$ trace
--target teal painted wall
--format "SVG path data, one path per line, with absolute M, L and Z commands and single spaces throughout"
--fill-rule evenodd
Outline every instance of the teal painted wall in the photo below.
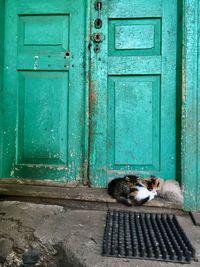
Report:
M 199 54 L 200 48 L 198 33 L 200 28 L 199 13 L 199 0 L 185 0 L 184 3 L 183 16 L 184 20 L 183 27 L 184 31 L 183 40 L 183 49 L 184 53 L 183 62 L 183 82 L 182 86 L 183 96 L 182 94 L 183 102 L 182 127 L 182 171 L 184 195 L 184 210 L 200 210 L 200 152 L 199 154 L 200 146 L 199 142 L 200 140 L 200 90 L 200 77 L 199 79 L 200 58 Z
M 0 161 L 2 160 L 2 138 L 3 130 L 2 113 L 2 101 L 3 83 L 3 56 L 4 38 L 4 0 L 0 0 Z M 0 162 L 0 175 L 2 175 L 2 163 Z

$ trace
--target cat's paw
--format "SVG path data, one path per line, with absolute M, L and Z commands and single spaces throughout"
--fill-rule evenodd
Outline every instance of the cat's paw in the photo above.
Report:
M 154 199 L 157 194 L 157 192 L 150 192 L 150 196 L 149 200 L 150 200 Z

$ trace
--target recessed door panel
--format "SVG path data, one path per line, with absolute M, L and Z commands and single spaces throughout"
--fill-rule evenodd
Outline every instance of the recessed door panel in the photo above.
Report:
M 160 133 L 159 123 L 160 119 L 160 76 L 141 76 L 115 77 L 109 76 L 108 97 L 108 138 L 110 146 L 110 150 L 109 165 L 122 170 L 128 166 L 140 170 L 149 169 L 153 170 L 159 168 L 160 163 L 159 161 L 160 139 L 159 141 Z M 142 125 L 145 124 L 145 129 Z M 138 123 L 139 121 L 143 123 Z

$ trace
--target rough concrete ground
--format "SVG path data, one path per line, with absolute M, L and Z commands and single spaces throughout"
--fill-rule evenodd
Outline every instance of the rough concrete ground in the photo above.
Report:
M 81 266 L 90 267 L 129 267 L 133 266 L 138 267 L 149 267 L 153 266 L 158 267 L 168 267 L 172 266 L 176 267 L 183 266 L 182 264 L 165 263 L 161 262 L 101 257 L 101 251 L 103 234 L 106 215 L 107 205 L 103 204 L 101 208 L 94 203 L 88 205 L 94 209 L 86 209 L 87 205 L 80 202 L 76 202 L 76 208 L 71 209 L 70 206 L 75 206 L 74 204 L 70 205 L 70 200 L 65 207 L 54 205 L 37 204 L 15 201 L 0 201 L 0 266 L 4 267 L 9 266 L 13 267 L 17 266 L 26 267 L 38 266 L 43 267 L 77 267 Z M 189 215 L 180 211 L 174 210 L 170 210 L 148 207 L 138 207 L 137 210 L 152 212 L 172 212 L 177 214 L 178 219 L 196 250 L 198 259 L 200 260 L 200 227 L 194 226 Z M 200 262 L 193 262 L 190 264 L 183 265 L 194 267 L 200 266 Z M 110 207 L 121 208 L 125 209 L 125 207 L 118 204 L 109 204 Z M 135 210 L 137 208 L 128 208 L 128 210 Z

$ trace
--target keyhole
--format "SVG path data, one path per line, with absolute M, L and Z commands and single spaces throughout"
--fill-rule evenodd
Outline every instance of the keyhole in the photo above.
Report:
M 65 57 L 69 57 L 70 56 L 70 52 L 68 51 L 66 52 L 65 53 Z
M 95 42 L 101 42 L 101 34 L 100 33 L 96 33 L 94 38 Z

